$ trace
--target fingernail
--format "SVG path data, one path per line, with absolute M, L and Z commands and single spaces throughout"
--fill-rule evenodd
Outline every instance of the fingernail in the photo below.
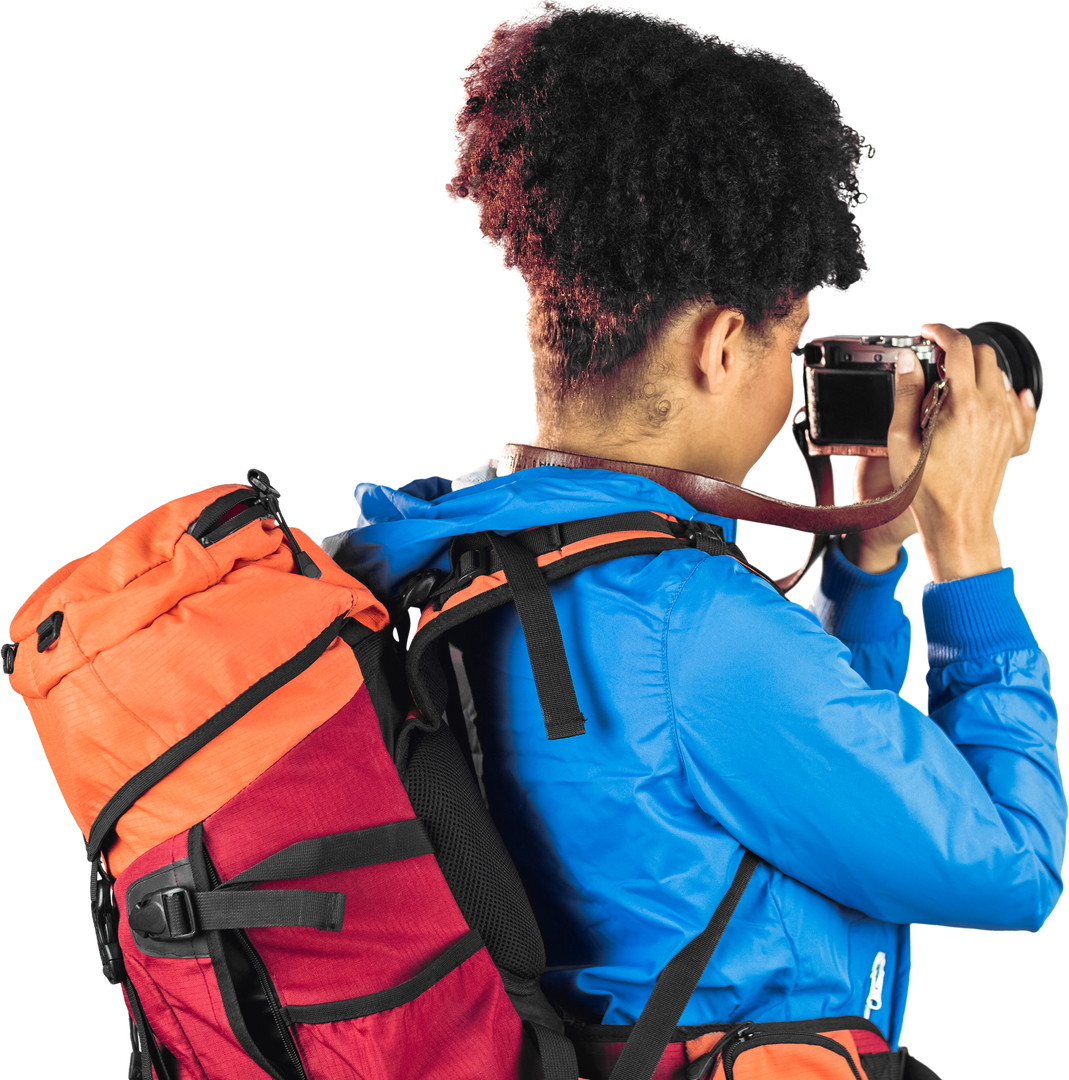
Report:
M 896 369 L 899 374 L 908 374 L 913 371 L 916 363 L 915 357 L 912 351 L 907 350 L 896 353 Z
M 1005 387 L 1007 392 L 1011 392 L 1013 388 L 1011 380 L 1008 374 L 1004 370 L 1002 374 L 1004 381 Z
M 1036 407 L 1035 399 L 1033 393 L 1030 389 L 1024 389 L 1022 396 L 1022 400 L 1027 407 L 1034 410 Z

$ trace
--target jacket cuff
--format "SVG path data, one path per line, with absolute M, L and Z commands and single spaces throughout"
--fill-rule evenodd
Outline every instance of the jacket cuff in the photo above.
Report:
M 930 668 L 944 667 L 952 662 L 1023 649 L 1039 649 L 1014 593 L 1012 569 L 1006 568 L 992 573 L 926 586 L 923 595 L 923 609 L 928 643 Z
M 908 557 L 903 547 L 895 567 L 885 573 L 876 575 L 865 572 L 848 561 L 842 553 L 837 542 L 833 542 L 824 557 L 820 589 L 814 604 L 814 610 L 827 631 L 845 642 L 868 642 L 885 640 L 901 628 L 904 618 L 902 607 L 894 598 L 895 589 L 907 566 Z

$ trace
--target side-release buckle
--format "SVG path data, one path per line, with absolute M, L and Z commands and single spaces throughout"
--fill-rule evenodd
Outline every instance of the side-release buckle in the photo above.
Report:
M 684 526 L 683 537 L 697 549 L 712 555 L 721 555 L 727 551 L 727 544 L 722 529 L 719 525 L 699 519 L 693 519 L 682 523 Z
M 91 912 L 103 973 L 111 984 L 121 984 L 126 977 L 123 955 L 118 940 L 118 911 L 115 904 L 110 876 L 106 873 L 98 860 L 91 866 Z
M 176 941 L 192 938 L 199 932 L 192 898 L 186 888 L 174 887 L 150 894 L 131 911 L 128 919 L 131 930 L 140 936 L 160 941 Z
M 432 594 L 438 587 L 445 575 L 440 571 L 434 568 L 429 568 L 414 575 L 405 582 L 400 591 L 400 608 L 406 612 L 413 607 L 422 608 Z

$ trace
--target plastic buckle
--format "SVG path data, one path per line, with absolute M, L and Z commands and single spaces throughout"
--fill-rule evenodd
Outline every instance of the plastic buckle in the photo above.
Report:
M 12 644 L 8 643 L 3 645 L 0 649 L 0 653 L 2 653 L 2 665 L 3 673 L 7 675 L 13 674 L 16 655 L 18 650 L 18 644 Z
M 723 541 L 723 530 L 719 525 L 699 519 L 692 519 L 682 523 L 685 527 L 683 537 L 694 544 L 700 538 L 710 538 Z
M 438 570 L 434 568 L 429 568 L 409 578 L 404 584 L 400 593 L 401 609 L 407 612 L 412 607 L 422 608 L 440 583 L 444 575 Z
M 192 897 L 188 891 L 180 886 L 153 893 L 139 904 L 131 914 L 130 922 L 132 931 L 141 936 L 160 941 L 176 941 L 188 939 L 197 935 L 198 929 Z M 177 931 L 169 914 L 166 900 L 171 897 L 180 897 L 183 906 L 187 930 Z M 143 915 L 147 915 L 151 920 L 154 915 L 153 926 L 145 927 Z M 135 916 L 136 922 L 143 925 L 135 925 Z
M 93 871 L 94 881 L 92 903 L 91 907 L 94 927 L 103 973 L 111 984 L 120 984 L 126 977 L 125 966 L 117 935 L 118 923 L 118 915 L 110 879 L 102 873 L 98 863 Z

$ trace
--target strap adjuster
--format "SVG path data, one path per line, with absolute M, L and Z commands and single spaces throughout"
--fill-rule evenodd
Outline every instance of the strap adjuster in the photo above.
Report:
M 683 538 L 694 547 L 699 550 L 711 555 L 721 555 L 727 553 L 729 548 L 723 534 L 723 530 L 719 525 L 699 519 L 692 519 L 684 523 Z
M 489 574 L 493 550 L 488 542 L 486 546 L 469 548 L 461 552 L 457 561 L 457 576 L 450 584 L 452 588 L 459 589 L 464 588 L 477 577 Z
M 192 897 L 185 888 L 175 887 L 153 893 L 134 908 L 129 917 L 131 930 L 141 936 L 160 941 L 176 941 L 192 938 L 199 932 Z

